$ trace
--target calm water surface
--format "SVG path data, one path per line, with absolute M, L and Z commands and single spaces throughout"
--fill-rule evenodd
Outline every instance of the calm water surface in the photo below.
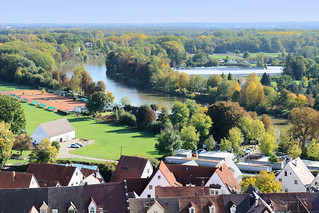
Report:
M 89 73 L 92 77 L 95 82 L 102 80 L 106 83 L 107 91 L 113 92 L 115 97 L 115 102 L 119 103 L 120 99 L 125 96 L 129 97 L 132 103 L 132 105 L 139 106 L 143 104 L 156 104 L 160 106 L 164 106 L 165 105 L 171 107 L 177 101 L 183 101 L 187 100 L 184 98 L 172 96 L 162 93 L 156 93 L 153 91 L 144 90 L 135 88 L 113 80 L 107 77 L 106 74 L 105 59 L 99 59 L 86 62 L 70 64 L 63 67 L 63 71 L 71 78 L 73 70 L 79 66 L 84 66 Z M 265 71 L 271 75 L 280 75 L 282 71 L 282 67 L 268 67 L 268 69 L 260 68 L 250 68 L 228 67 L 215 67 L 211 68 L 205 68 L 185 69 L 177 70 L 189 74 L 198 74 L 207 77 L 214 74 L 226 74 L 231 73 L 235 76 L 242 77 L 254 72 L 261 76 Z

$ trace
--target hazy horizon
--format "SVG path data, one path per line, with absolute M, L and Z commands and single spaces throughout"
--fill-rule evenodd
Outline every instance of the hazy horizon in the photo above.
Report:
M 88 1 L 80 0 L 66 0 L 68 1 L 57 0 L 53 3 L 49 3 L 45 1 L 35 0 L 24 1 L 22 0 L 1 1 L 0 22 L 14 24 L 159 24 L 182 23 L 263 23 L 302 22 L 319 22 L 319 14 L 316 12 L 319 7 L 319 1 L 306 0 L 302 1 L 292 0 L 269 0 L 265 1 L 245 0 L 240 1 L 236 0 L 221 1 L 207 0 L 199 0 L 195 2 L 192 0 L 166 0 L 156 1 L 138 0 L 134 1 L 124 0 L 113 1 L 97 0 Z

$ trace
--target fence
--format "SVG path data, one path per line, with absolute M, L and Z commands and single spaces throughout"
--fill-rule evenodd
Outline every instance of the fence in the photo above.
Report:
M 55 111 L 56 111 L 56 108 L 51 106 L 49 106 L 48 109 Z
M 40 106 L 44 108 L 46 108 L 46 105 L 41 103 L 40 102 Z

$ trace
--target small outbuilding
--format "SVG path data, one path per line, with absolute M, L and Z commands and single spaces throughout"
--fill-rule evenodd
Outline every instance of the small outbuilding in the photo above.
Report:
M 61 118 L 63 119 L 56 120 L 49 122 L 41 124 L 36 129 L 31 136 L 33 144 L 39 144 L 43 138 L 48 138 L 51 142 L 55 141 L 64 142 L 73 139 L 75 139 L 75 130 L 66 118 Z

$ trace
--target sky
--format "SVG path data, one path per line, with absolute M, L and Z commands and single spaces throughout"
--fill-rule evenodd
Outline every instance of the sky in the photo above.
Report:
M 60 23 L 64 24 L 69 23 L 100 23 L 171 23 L 194 22 L 221 23 L 260 22 L 319 22 L 319 0 L 218 0 L 119 0 L 56 0 L 52 1 L 44 0 L 0 0 L 0 23 Z

